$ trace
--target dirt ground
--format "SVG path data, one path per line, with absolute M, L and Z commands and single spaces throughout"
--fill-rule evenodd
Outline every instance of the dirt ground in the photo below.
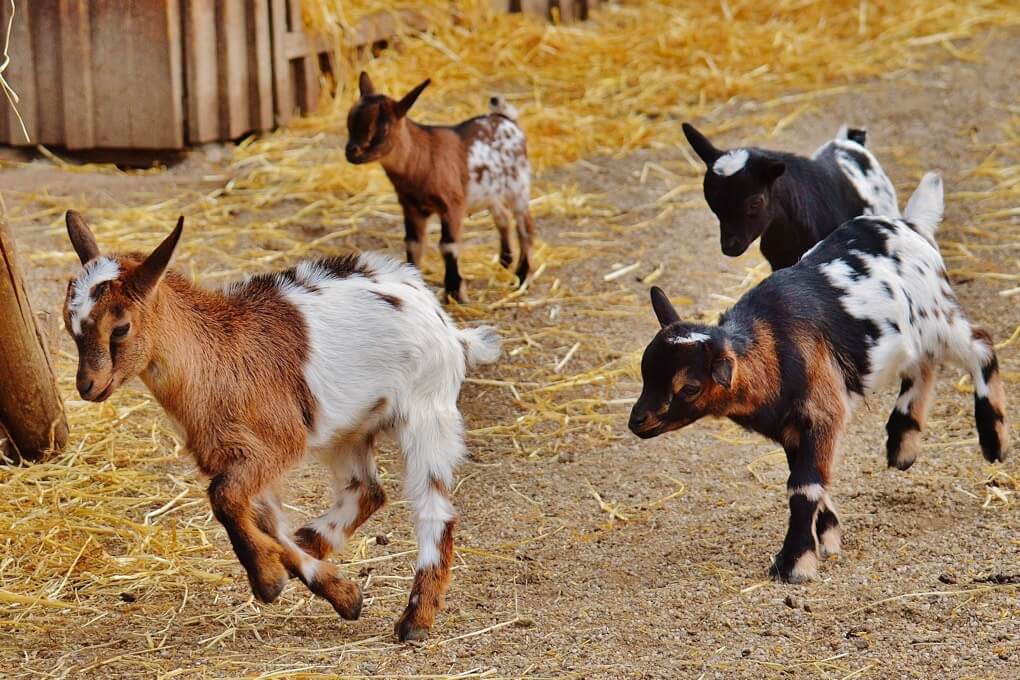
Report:
M 855 417 L 833 491 L 845 531 L 843 554 L 822 565 L 818 582 L 794 586 L 768 582 L 766 570 L 786 527 L 785 460 L 774 445 L 722 422 L 704 422 L 650 441 L 638 441 L 626 431 L 627 400 L 637 395 L 635 358 L 656 329 L 641 278 L 663 263 L 659 281 L 689 318 L 710 319 L 764 270 L 757 251 L 729 260 L 719 252 L 717 224 L 700 197 L 698 174 L 678 136 L 676 145 L 617 158 L 595 158 L 540 176 L 537 193 L 570 187 L 598 196 L 599 209 L 580 223 L 550 217 L 538 224 L 543 241 L 585 247 L 589 257 L 550 266 L 528 294 L 534 306 L 501 306 L 485 316 L 496 324 L 534 327 L 538 348 L 555 364 L 577 340 L 581 346 L 565 368 L 567 376 L 605 367 L 626 369 L 619 380 L 574 389 L 575 398 L 609 400 L 599 425 L 541 429 L 525 439 L 486 434 L 525 415 L 508 388 L 470 382 L 462 398 L 472 458 L 462 467 L 454 501 L 461 514 L 455 580 L 430 642 L 398 646 L 389 635 L 411 582 L 413 537 L 405 505 L 392 502 L 361 530 L 365 536 L 387 535 L 388 545 L 361 540 L 357 577 L 369 596 L 361 620 L 347 624 L 293 583 L 276 606 L 255 605 L 225 536 L 201 505 L 187 511 L 207 527 L 228 583 L 198 583 L 182 604 L 136 594 L 136 601 L 96 603 L 107 615 L 50 634 L 50 643 L 0 658 L 5 674 L 32 677 L 66 671 L 73 675 L 196 677 L 321 674 L 384 676 L 719 678 L 797 677 L 1020 678 L 1020 505 L 1018 456 L 995 468 L 986 465 L 977 449 L 969 391 L 954 388 L 961 375 L 944 370 L 919 461 L 906 473 L 885 469 L 883 434 L 893 392 L 871 398 Z M 988 186 L 975 172 L 1020 110 L 1020 33 L 992 38 L 981 62 L 951 61 L 819 99 L 764 144 L 809 154 L 845 121 L 868 127 L 869 142 L 905 200 L 925 169 L 940 169 L 950 196 L 946 221 L 939 232 L 956 289 L 969 315 L 1002 342 L 1020 325 L 1019 297 L 997 294 L 1020 284 L 1020 242 L 986 237 L 967 228 L 976 214 L 1000 207 L 972 193 Z M 162 174 L 144 175 L 69 173 L 43 160 L 0 168 L 0 183 L 22 250 L 32 256 L 31 295 L 55 349 L 73 355 L 73 345 L 59 327 L 59 303 L 74 260 L 47 255 L 69 251 L 55 214 L 33 217 L 41 205 L 24 191 L 66 197 L 71 205 L 152 203 L 175 192 L 216 188 L 225 164 L 214 154 L 194 153 Z M 472 377 L 528 383 L 526 338 L 507 337 L 507 351 L 524 350 Z M 326 486 L 311 467 L 293 478 L 292 505 L 309 514 L 326 503 Z M 1010 402 L 1020 405 L 1020 341 L 1000 352 Z M 202 498 L 202 487 L 185 456 L 154 464 L 156 471 L 189 479 L 191 497 Z M 391 446 L 380 455 L 390 499 L 398 499 L 400 464 Z M 621 224 L 610 240 L 596 235 L 605 210 Z M 705 122 L 720 123 L 734 112 L 753 113 L 754 104 L 732 104 Z M 396 241 L 355 238 L 355 245 L 401 251 Z M 639 262 L 636 273 L 605 282 L 613 266 Z M 556 302 L 561 287 L 590 300 L 582 306 Z M 541 336 L 551 326 L 571 328 L 573 335 Z M 496 250 L 495 234 L 482 231 L 483 241 Z M 1008 275 L 997 279 L 971 273 L 992 270 Z M 0 636 L 18 635 L 17 625 L 0 629 Z M 127 663 L 145 656 L 147 671 Z M 716 141 L 737 143 L 735 131 Z M 339 153 L 339 138 L 323 143 Z

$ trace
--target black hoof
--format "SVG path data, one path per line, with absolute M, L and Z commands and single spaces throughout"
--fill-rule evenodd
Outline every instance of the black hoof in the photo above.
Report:
M 410 618 L 403 617 L 396 623 L 394 632 L 397 638 L 402 642 L 420 642 L 425 640 L 429 637 L 430 629 L 420 625 L 414 624 Z

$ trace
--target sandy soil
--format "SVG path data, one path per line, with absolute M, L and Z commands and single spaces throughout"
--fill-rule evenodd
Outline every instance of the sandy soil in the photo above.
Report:
M 399 676 L 491 671 L 492 676 L 695 678 L 817 677 L 1020 678 L 1020 495 L 1005 503 L 991 496 L 969 413 L 972 398 L 952 387 L 960 375 L 947 369 L 940 383 L 922 456 L 907 474 L 885 469 L 883 428 L 893 393 L 876 396 L 858 413 L 845 446 L 834 494 L 844 525 L 844 554 L 822 565 L 819 582 L 791 587 L 766 581 L 766 569 L 786 530 L 785 462 L 774 445 L 723 423 L 705 423 L 644 443 L 626 433 L 626 403 L 609 408 L 612 437 L 594 437 L 584 430 L 517 451 L 507 439 L 474 437 L 455 497 L 461 518 L 455 580 L 432 641 L 423 646 L 396 646 L 388 636 L 410 584 L 411 556 L 390 560 L 356 574 L 372 598 L 359 622 L 343 623 L 293 584 L 280 604 L 257 612 L 221 529 L 212 529 L 230 585 L 200 586 L 152 660 L 166 672 L 180 667 L 208 677 L 301 669 L 326 673 Z M 619 291 L 621 315 L 606 315 L 564 305 L 557 320 L 590 340 L 569 364 L 577 373 L 640 352 L 656 327 L 636 275 L 603 282 L 612 265 L 643 261 L 642 275 L 663 262 L 661 284 L 693 319 L 714 317 L 761 259 L 756 251 L 732 261 L 719 253 L 717 225 L 696 190 L 655 205 L 675 184 L 699 182 L 678 137 L 678 145 L 618 158 L 596 158 L 544 175 L 542 189 L 575 185 L 623 214 L 635 227 L 592 249 L 592 257 L 549 271 L 530 294 L 541 299 L 557 277 L 565 285 L 592 292 Z M 1013 66 L 1020 58 L 1020 34 L 994 38 L 980 63 L 955 61 L 823 99 L 764 144 L 809 154 L 845 121 L 868 126 L 870 145 L 905 198 L 925 168 L 942 169 L 949 192 L 982 187 L 972 173 L 1020 103 L 1020 86 Z M 218 160 L 195 154 L 165 173 L 149 176 L 69 174 L 42 162 L 0 170 L 0 184 L 12 214 L 28 215 L 37 207 L 22 191 L 67 195 L 78 205 L 142 202 L 217 183 Z M 120 651 L 99 645 L 128 636 L 142 641 L 178 605 L 143 599 L 99 623 L 52 634 L 52 645 L 6 659 L 11 674 L 40 674 L 60 663 L 85 664 Z M 1002 341 L 1020 324 L 1017 298 L 995 294 L 1018 283 L 954 274 L 954 285 L 969 315 Z M 955 268 L 1020 272 L 1020 242 L 994 248 L 964 228 L 979 206 L 973 200 L 951 200 L 940 238 L 973 245 L 979 264 L 962 262 L 957 249 L 946 250 Z M 58 349 L 74 352 L 57 319 L 66 269 L 51 266 L 31 273 L 33 301 Z M 510 422 L 521 414 L 505 389 L 470 384 L 462 401 L 470 429 Z M 393 555 L 412 546 L 405 505 L 394 502 L 369 522 L 362 533 L 390 537 L 389 545 L 363 544 L 369 557 Z M 48 219 L 19 224 L 19 243 L 28 253 L 68 248 Z M 304 471 L 293 482 L 294 505 L 311 510 L 325 503 L 325 488 L 316 471 Z M 582 225 L 549 218 L 538 226 L 548 243 L 566 242 L 599 225 L 595 216 Z M 1020 405 L 1020 342 L 1000 354 L 1012 403 Z M 500 310 L 493 319 L 549 326 L 549 308 Z M 617 399 L 635 396 L 639 385 L 631 376 L 607 390 L 580 390 L 578 395 Z M 511 357 L 477 377 L 526 379 L 524 364 Z M 400 467 L 391 447 L 381 457 L 392 498 L 396 498 Z M 223 666 L 209 667 L 207 642 L 234 624 L 236 631 L 212 643 Z M 754 104 L 733 104 L 708 122 L 721 122 L 736 111 L 754 113 Z M 133 675 L 129 667 L 113 661 L 92 674 Z M 213 606 L 224 613 L 214 627 L 194 615 Z M 998 469 L 1017 480 L 1020 472 L 1016 456 Z M 163 464 L 168 472 L 188 475 L 189 463 Z M 551 356 L 562 356 L 571 342 L 547 348 Z

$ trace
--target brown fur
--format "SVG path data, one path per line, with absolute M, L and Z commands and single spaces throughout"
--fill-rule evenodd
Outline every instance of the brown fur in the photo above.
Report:
M 444 599 L 450 583 L 453 554 L 453 533 L 456 521 L 452 520 L 446 524 L 439 546 L 440 564 L 434 567 L 417 571 L 407 607 L 395 625 L 395 632 L 398 638 L 404 640 L 420 640 L 426 637 L 434 622 L 435 616 L 444 606 Z
M 138 375 L 181 430 L 201 472 L 212 478 L 208 493 L 214 514 L 224 527 L 256 595 L 265 602 L 274 601 L 291 575 L 302 577 L 302 552 L 291 543 L 279 541 L 272 487 L 304 454 L 307 430 L 314 420 L 314 402 L 302 375 L 309 349 L 302 316 L 280 294 L 277 288 L 256 278 L 247 286 L 227 294 L 203 290 L 166 268 L 182 229 L 182 222 L 150 256 L 132 255 L 116 257 L 122 273 L 97 297 L 79 338 L 79 388 L 88 381 L 97 385 L 82 396 L 102 401 L 122 383 Z M 321 573 L 305 583 L 347 617 L 361 610 L 358 586 L 331 573 Z M 80 216 L 68 213 L 68 231 L 82 259 L 91 254 L 94 240 Z M 106 340 L 114 325 L 130 322 L 130 332 L 116 344 L 115 360 Z M 65 305 L 65 318 L 70 329 L 70 299 Z
M 469 207 L 466 203 L 469 183 L 468 152 L 473 142 L 480 138 L 482 127 L 472 125 L 453 127 L 419 125 L 407 117 L 407 112 L 429 81 L 425 81 L 399 101 L 377 94 L 368 75 L 362 72 L 359 83 L 361 98 L 352 108 L 348 118 L 347 159 L 354 163 L 380 162 L 395 190 L 404 215 L 406 255 L 409 262 L 420 268 L 428 217 L 438 215 L 443 226 L 440 247 L 446 266 L 446 295 L 460 302 L 466 301 L 466 292 L 458 267 L 463 222 Z M 521 255 L 518 271 L 522 285 L 530 270 L 529 257 L 535 229 L 529 212 L 518 227 Z M 505 267 L 510 265 L 509 224 L 506 214 L 492 215 L 500 235 L 500 260 Z

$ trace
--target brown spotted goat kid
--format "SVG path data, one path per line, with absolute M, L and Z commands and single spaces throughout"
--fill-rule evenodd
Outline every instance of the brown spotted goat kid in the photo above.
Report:
M 361 97 L 350 110 L 347 123 L 349 138 L 346 148 L 347 161 L 358 165 L 379 160 L 395 189 L 404 215 L 407 261 L 419 267 L 428 217 L 438 213 L 441 223 L 440 248 L 446 269 L 444 283 L 446 296 L 462 302 L 466 300 L 466 291 L 458 266 L 463 220 L 474 211 L 489 209 L 500 235 L 500 262 L 505 268 L 511 265 L 510 215 L 516 224 L 520 251 L 516 274 L 522 285 L 528 279 L 535 228 L 529 209 L 530 173 L 524 134 L 516 121 L 516 112 L 499 97 L 490 99 L 492 113 L 472 118 L 454 126 L 432 126 L 418 124 L 408 118 L 407 113 L 430 81 L 426 80 L 398 101 L 377 93 L 368 75 L 362 72 L 359 83 Z
M 284 272 L 255 275 L 220 292 L 201 289 L 167 267 L 182 232 L 183 221 L 151 254 L 102 255 L 88 226 L 77 213 L 67 212 L 67 229 L 84 269 L 69 284 L 63 317 L 80 353 L 76 387 L 84 399 L 102 402 L 127 380 L 139 376 L 183 433 L 201 472 L 211 478 L 208 493 L 214 514 L 222 524 L 259 600 L 275 601 L 290 577 L 296 577 L 346 619 L 358 619 L 362 605 L 360 588 L 324 560 L 385 502 L 372 452 L 377 435 L 394 433 L 404 454 L 405 482 L 418 538 L 418 560 L 409 603 L 395 626 L 400 640 L 426 638 L 450 581 L 455 513 L 450 499 L 455 468 L 464 456 L 463 427 L 456 401 L 467 367 L 498 359 L 500 340 L 492 327 L 458 330 L 414 268 L 372 253 L 304 262 Z M 335 502 L 326 513 L 292 533 L 274 487 L 287 470 L 301 461 L 307 451 L 317 455 L 332 474 Z
M 790 521 L 786 538 L 772 565 L 772 574 L 783 581 L 798 582 L 816 577 L 818 559 L 840 551 L 840 527 L 829 493 L 839 442 L 860 399 L 898 377 L 902 381 L 901 392 L 887 426 L 887 463 L 904 471 L 915 461 L 938 367 L 945 361 L 967 370 L 974 383 L 975 416 L 981 449 L 987 461 L 1002 461 L 1008 446 L 1004 389 L 990 335 L 970 324 L 954 297 L 933 235 L 944 211 L 940 176 L 930 172 L 910 199 L 903 219 L 872 216 L 854 218 L 828 236 L 791 267 L 776 272 L 741 298 L 714 326 L 683 323 L 661 289 L 652 288 L 652 304 L 661 327 L 642 358 L 643 390 L 631 413 L 630 430 L 644 439 L 689 425 L 705 416 L 726 417 L 783 445 L 791 470 L 788 482 Z

